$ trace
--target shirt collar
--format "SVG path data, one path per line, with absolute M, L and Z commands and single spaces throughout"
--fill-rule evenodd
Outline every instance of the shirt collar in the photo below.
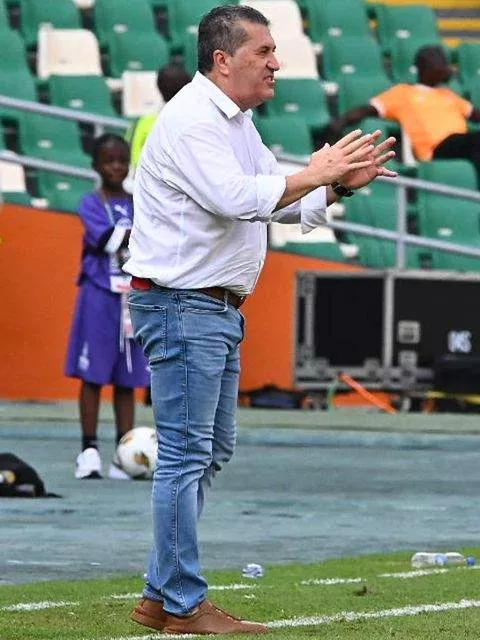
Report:
M 239 106 L 211 80 L 201 73 L 197 71 L 192 81 L 193 84 L 202 88 L 206 93 L 210 99 L 224 114 L 228 119 L 232 119 L 239 115 L 243 116 L 252 117 L 252 109 L 242 112 Z

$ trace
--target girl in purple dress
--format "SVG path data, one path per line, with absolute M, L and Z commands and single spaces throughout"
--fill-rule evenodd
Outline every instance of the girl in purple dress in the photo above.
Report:
M 127 248 L 133 217 L 133 198 L 123 190 L 123 183 L 128 173 L 130 157 L 128 144 L 119 136 L 107 133 L 95 141 L 92 155 L 94 169 L 100 174 L 102 182 L 100 189 L 85 195 L 80 203 L 79 212 L 84 228 L 80 275 L 77 282 L 79 289 L 73 320 L 67 356 L 66 375 L 81 379 L 79 402 L 82 433 L 82 451 L 77 458 L 75 474 L 76 478 L 102 478 L 102 470 L 97 441 L 97 429 L 101 390 L 105 384 L 113 384 L 113 403 L 118 440 L 134 426 L 134 387 L 148 387 L 149 381 L 147 363 L 140 346 L 134 341 L 126 299 L 130 278 L 121 269 L 128 256 Z M 108 477 L 120 478 L 129 477 L 116 466 L 114 457 Z

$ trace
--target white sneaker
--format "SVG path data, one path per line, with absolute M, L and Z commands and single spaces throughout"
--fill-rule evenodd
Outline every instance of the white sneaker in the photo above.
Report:
M 112 461 L 108 473 L 108 478 L 116 480 L 128 480 L 132 479 L 121 467 L 119 462 L 116 451 L 113 456 Z
M 78 455 L 76 461 L 75 478 L 80 479 L 97 479 L 102 478 L 102 465 L 100 456 L 98 450 L 92 447 L 86 449 Z
M 132 478 L 113 461 L 109 467 L 108 476 L 109 479 L 120 480 L 131 480 Z

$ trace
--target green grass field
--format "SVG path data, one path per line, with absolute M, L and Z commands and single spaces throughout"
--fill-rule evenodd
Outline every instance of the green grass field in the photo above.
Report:
M 209 597 L 221 606 L 244 618 L 270 623 L 272 637 L 284 640 L 310 638 L 379 640 L 388 638 L 430 640 L 447 639 L 451 640 L 478 639 L 480 635 L 480 570 L 464 567 L 416 572 L 410 567 L 410 554 L 400 553 L 329 561 L 317 564 L 267 567 L 264 578 L 252 579 L 242 578 L 239 571 L 220 571 L 207 573 L 211 589 Z M 146 640 L 165 637 L 129 620 L 129 614 L 142 588 L 142 580 L 138 578 L 120 578 L 90 581 L 52 582 L 0 587 L 0 640 Z M 465 554 L 480 556 L 480 548 L 462 549 Z

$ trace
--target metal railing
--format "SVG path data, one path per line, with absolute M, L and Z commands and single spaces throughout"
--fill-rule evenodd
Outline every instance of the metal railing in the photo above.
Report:
M 387 182 L 397 188 L 397 230 L 393 231 L 356 223 L 337 221 L 328 222 L 332 229 L 383 239 L 396 241 L 396 268 L 405 269 L 406 246 L 410 245 L 442 250 L 447 252 L 480 258 L 480 248 L 414 235 L 407 233 L 407 189 L 412 188 L 469 200 L 475 202 L 480 202 L 480 193 L 473 191 L 401 176 L 394 178 L 378 177 L 378 181 Z M 95 135 L 100 135 L 106 127 L 114 127 L 125 130 L 131 125 L 126 119 L 109 117 L 73 109 L 67 109 L 0 95 L 0 106 L 92 124 L 95 128 Z M 77 177 L 89 178 L 98 181 L 99 175 L 93 170 L 21 155 L 8 151 L 0 151 L 0 160 L 16 163 L 25 166 Z M 306 166 L 309 159 L 285 154 L 277 154 L 277 160 L 300 166 Z
M 381 176 L 375 179 L 389 184 L 397 188 L 397 231 L 392 231 L 357 223 L 338 221 L 329 221 L 328 226 L 335 230 L 350 232 L 360 235 L 396 241 L 396 268 L 405 269 L 406 245 L 417 246 L 441 250 L 447 252 L 480 258 L 480 248 L 473 247 L 427 237 L 414 235 L 407 233 L 407 188 L 413 188 L 443 195 L 460 198 L 480 203 L 480 196 L 479 192 L 402 176 L 391 178 Z M 308 158 L 303 159 L 298 157 L 285 154 L 278 154 L 277 160 L 286 162 L 291 165 L 307 166 Z
M 130 125 L 129 121 L 125 119 L 96 114 L 79 110 L 63 108 L 44 104 L 32 101 L 27 101 L 9 97 L 4 95 L 0 95 L 0 106 L 16 109 L 23 111 L 47 115 L 94 125 L 94 136 L 101 135 L 104 131 L 105 127 L 112 127 L 124 130 L 128 129 Z

